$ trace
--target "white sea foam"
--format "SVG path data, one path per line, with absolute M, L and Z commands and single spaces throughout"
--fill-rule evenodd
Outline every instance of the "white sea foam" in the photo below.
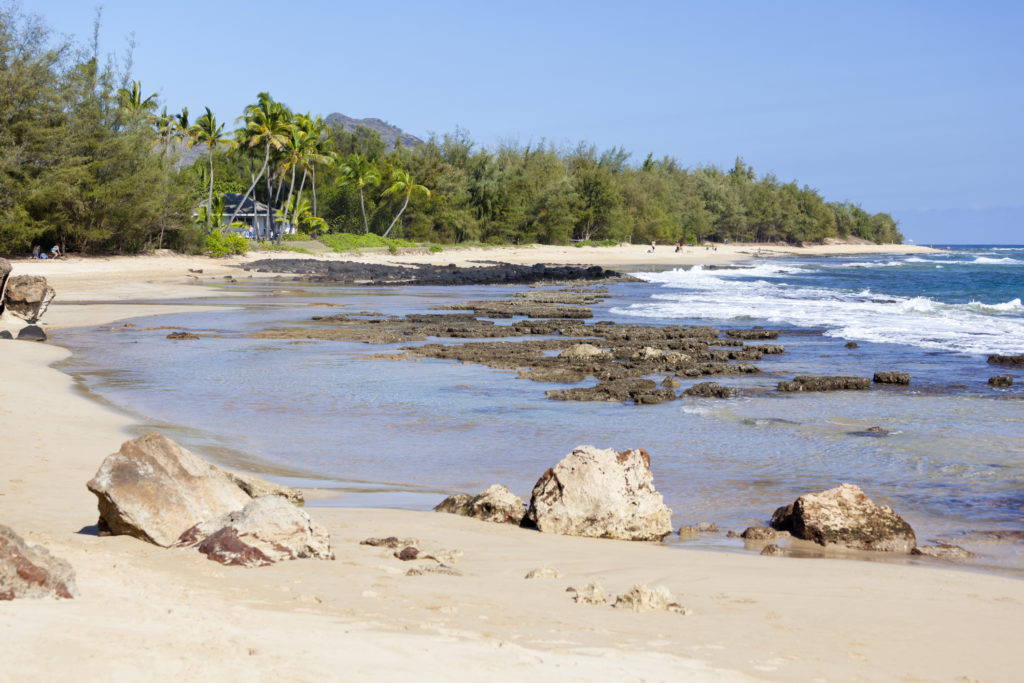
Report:
M 1017 298 L 1007 302 L 996 304 L 985 304 L 981 302 L 971 301 L 968 305 L 969 308 L 984 313 L 1007 314 L 1019 314 L 1024 313 L 1024 307 L 1020 298 Z
M 905 297 L 875 294 L 868 290 L 850 292 L 802 286 L 773 279 L 771 274 L 786 267 L 772 266 L 757 275 L 758 279 L 737 279 L 735 275 L 750 275 L 752 271 L 734 271 L 693 269 L 658 273 L 637 273 L 637 277 L 662 284 L 662 289 L 647 301 L 612 309 L 615 314 L 671 320 L 686 319 L 740 323 L 754 320 L 799 327 L 826 328 L 826 335 L 861 341 L 906 344 L 929 349 L 939 349 L 978 354 L 1001 353 L 1011 354 L 1024 353 L 1024 307 L 1019 299 L 998 303 L 947 304 L 927 297 Z
M 990 264 L 994 265 L 1011 264 L 1018 264 L 1023 263 L 1016 259 L 1008 257 L 996 258 L 979 256 L 970 263 L 979 264 Z

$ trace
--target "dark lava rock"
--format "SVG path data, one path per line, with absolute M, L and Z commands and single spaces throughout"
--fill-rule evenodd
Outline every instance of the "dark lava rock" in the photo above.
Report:
M 582 306 L 546 303 L 537 303 L 530 300 L 467 301 L 444 308 L 450 310 L 472 310 L 475 315 L 490 318 L 510 318 L 516 316 L 523 316 L 531 318 L 560 319 L 587 319 L 593 317 L 591 309 Z
M 845 343 L 845 348 L 851 349 L 855 349 L 859 348 L 859 346 L 856 342 L 852 341 Z
M 729 337 L 736 339 L 746 339 L 750 340 L 761 339 L 777 339 L 779 335 L 779 331 L 758 329 L 737 329 L 733 330 L 726 330 L 725 334 Z
M 17 339 L 29 341 L 47 341 L 47 335 L 43 329 L 36 325 L 27 325 L 18 332 Z
M 766 526 L 761 527 L 749 527 L 741 533 L 741 537 L 747 540 L 755 540 L 759 541 L 776 539 L 777 535 L 776 530 Z
M 174 340 L 195 340 L 200 339 L 200 336 L 196 334 L 188 332 L 181 331 L 168 334 L 166 338 Z
M 872 426 L 865 430 L 848 432 L 848 434 L 856 436 L 874 437 L 877 438 L 888 436 L 891 432 L 879 426 Z
M 974 558 L 975 554 L 959 546 L 944 543 L 927 546 L 919 546 L 914 548 L 911 552 L 913 555 L 926 556 L 949 560 L 960 560 Z
M 1015 355 L 1011 356 L 1007 355 L 993 355 L 989 356 L 987 362 L 991 364 L 1014 366 L 1024 366 L 1024 354 L 1020 355 Z
M 14 338 L 10 331 L 6 330 L 0 330 L 0 339 L 3 339 L 10 340 Z
M 891 371 L 875 372 L 872 380 L 876 383 L 887 384 L 909 385 L 911 380 L 911 375 L 908 373 Z
M 624 378 L 599 382 L 596 386 L 587 388 L 576 388 L 560 390 L 551 390 L 546 392 L 547 397 L 556 400 L 595 401 L 615 401 L 622 402 L 631 400 L 638 404 L 653 404 L 676 399 L 674 391 L 667 389 L 658 389 L 653 380 L 638 378 Z
M 684 391 L 683 394 L 687 396 L 696 397 L 724 398 L 728 398 L 736 394 L 736 389 L 731 387 L 724 387 L 715 382 L 706 382 L 696 384 Z
M 859 390 L 865 390 L 870 388 L 871 380 L 867 378 L 840 376 L 797 376 L 791 381 L 783 381 L 778 384 L 778 391 L 787 392 L 814 391 Z
M 785 348 L 783 345 L 773 344 L 767 344 L 763 345 L 754 345 L 747 348 L 751 348 L 760 350 L 762 354 L 769 355 L 776 355 L 785 353 Z
M 498 264 L 474 267 L 420 265 L 415 267 L 355 263 L 344 261 L 325 261 L 314 259 L 266 259 L 246 264 L 243 269 L 259 272 L 286 273 L 308 276 L 315 281 L 346 282 L 371 285 L 403 284 L 408 285 L 453 285 L 528 284 L 550 281 L 602 280 L 623 277 L 620 273 L 595 266 L 589 267 L 563 266 Z
M 859 487 L 847 483 L 836 488 L 817 493 L 803 495 L 792 504 L 778 508 L 772 516 L 770 525 L 777 530 L 789 532 L 795 537 L 814 542 L 824 546 L 835 545 L 864 550 L 909 553 L 916 547 L 916 538 L 911 526 L 888 507 L 874 504 Z
M 1008 387 L 1013 385 L 1013 377 L 1009 375 L 992 376 L 988 380 L 988 384 L 995 387 Z

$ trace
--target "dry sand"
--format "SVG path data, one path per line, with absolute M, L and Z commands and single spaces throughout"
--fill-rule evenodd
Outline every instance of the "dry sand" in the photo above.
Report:
M 1024 633 L 1024 581 L 952 570 L 838 559 L 814 560 L 674 549 L 660 545 L 553 536 L 436 513 L 313 507 L 307 511 L 330 531 L 337 561 L 298 561 L 257 569 L 223 567 L 190 550 L 164 550 L 131 538 L 95 536 L 96 501 L 84 486 L 104 457 L 125 441 L 129 419 L 85 398 L 71 378 L 48 366 L 66 356 L 66 350 L 47 344 L 0 342 L 0 521 L 73 563 L 81 595 L 76 600 L 0 602 L 0 679 L 172 680 L 199 678 L 274 680 L 394 679 L 449 680 L 729 680 L 749 678 L 779 680 L 1019 680 L 1017 649 Z M 239 276 L 238 262 L 166 255 L 125 259 L 71 259 L 49 263 L 14 261 L 15 273 L 44 273 L 58 290 L 59 301 L 43 319 L 50 327 L 109 323 L 121 318 L 182 308 L 116 301 L 207 295 L 193 277 Z M 439 263 L 483 260 L 628 264 L 651 255 L 632 247 L 618 253 L 545 247 L 391 257 L 400 262 L 439 257 Z M 614 596 L 639 583 L 667 586 L 693 614 L 643 613 L 574 604 L 565 589 L 594 581 Z M 410 566 L 381 549 L 358 545 L 364 537 L 390 535 L 419 538 L 424 548 L 461 549 L 460 576 L 405 576 Z M 559 568 L 565 578 L 525 580 L 525 573 L 544 564 Z M 720 249 L 716 258 L 749 256 Z M 552 465 L 565 454 L 551 453 Z

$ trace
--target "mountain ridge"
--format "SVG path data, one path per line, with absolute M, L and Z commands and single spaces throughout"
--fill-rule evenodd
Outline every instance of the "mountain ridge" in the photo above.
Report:
M 400 139 L 403 146 L 409 147 L 424 143 L 421 139 L 405 132 L 401 129 L 381 119 L 373 117 L 358 119 L 347 116 L 338 112 L 334 112 L 325 117 L 325 123 L 330 126 L 340 125 L 346 130 L 353 131 L 357 128 L 364 127 L 377 132 L 390 149 L 395 146 L 396 140 Z

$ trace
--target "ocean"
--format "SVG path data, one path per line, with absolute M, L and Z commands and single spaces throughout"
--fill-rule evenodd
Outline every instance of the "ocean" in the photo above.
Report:
M 561 402 L 545 399 L 545 390 L 574 386 L 518 380 L 514 372 L 444 360 L 398 361 L 372 358 L 403 346 L 327 341 L 308 343 L 247 337 L 259 330 L 308 324 L 313 315 L 375 311 L 403 316 L 470 299 L 503 298 L 523 287 L 359 287 L 259 281 L 209 285 L 212 311 L 139 319 L 133 328 L 114 326 L 58 331 L 52 338 L 74 352 L 61 368 L 77 377 L 84 392 L 134 416 L 137 434 L 157 428 L 203 456 L 289 484 L 320 487 L 330 494 L 310 505 L 378 506 L 428 509 L 453 492 L 476 492 L 498 482 L 527 500 L 537 478 L 579 444 L 649 451 L 657 488 L 673 510 L 676 526 L 712 521 L 724 530 L 764 524 L 775 509 L 802 494 L 849 483 L 859 484 L 874 501 L 890 505 L 914 527 L 920 543 L 951 542 L 979 554 L 967 567 L 1024 575 L 1024 369 L 989 365 L 988 354 L 1024 354 L 1024 246 L 951 246 L 935 254 L 756 259 L 727 268 L 654 268 L 632 272 L 643 281 L 609 284 L 609 298 L 593 307 L 595 321 L 778 329 L 787 353 L 760 360 L 761 374 L 683 380 L 685 385 L 710 379 L 741 390 L 730 400 L 687 398 L 657 405 Z M 874 386 L 870 391 L 786 394 L 773 391 L 778 381 L 802 374 L 870 376 L 885 369 L 911 373 L 910 386 Z M 743 552 L 742 542 L 712 533 L 677 545 Z M 201 340 L 173 342 L 164 338 L 172 328 L 198 332 Z M 987 379 L 1004 373 L 1015 377 L 1011 388 L 993 388 Z M 889 431 L 885 437 L 863 435 L 874 425 Z

